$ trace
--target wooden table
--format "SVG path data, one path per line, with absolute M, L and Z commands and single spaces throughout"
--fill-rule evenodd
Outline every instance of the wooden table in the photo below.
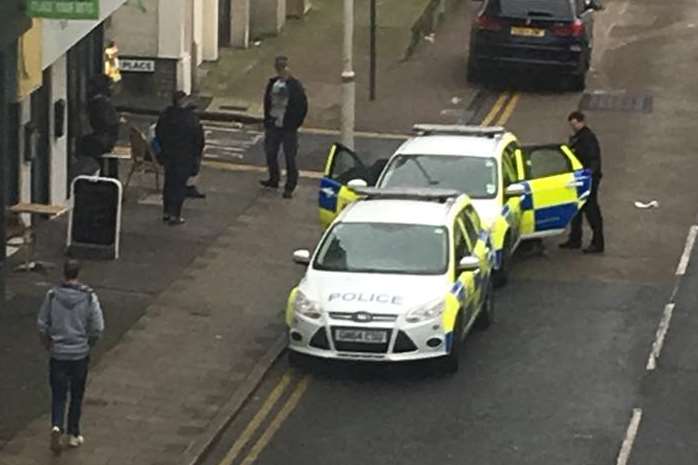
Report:
M 119 180 L 119 160 L 130 160 L 131 158 L 130 153 L 125 153 L 117 152 L 115 153 L 107 153 L 102 155 L 100 159 L 100 176 L 107 177 Z
M 59 217 L 66 213 L 69 209 L 65 206 L 30 203 L 20 203 L 9 207 L 10 212 L 18 215 L 23 214 L 42 216 L 48 216 L 52 219 Z M 33 240 L 33 226 L 27 226 L 24 231 L 23 236 L 23 245 L 25 249 L 25 263 L 16 268 L 16 271 L 33 271 L 43 269 L 51 266 L 47 262 L 31 261 L 29 246 Z

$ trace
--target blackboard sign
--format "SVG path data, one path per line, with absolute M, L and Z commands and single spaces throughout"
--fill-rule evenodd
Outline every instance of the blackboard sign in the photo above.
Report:
M 79 258 L 101 258 L 114 259 L 118 258 L 121 215 L 122 185 L 117 179 L 89 176 L 77 176 L 72 183 L 72 204 L 68 233 L 68 255 Z

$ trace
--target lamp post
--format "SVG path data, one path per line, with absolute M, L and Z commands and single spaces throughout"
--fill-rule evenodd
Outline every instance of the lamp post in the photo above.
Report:
M 341 140 L 342 144 L 349 148 L 354 149 L 355 107 L 355 73 L 353 69 L 353 47 L 354 25 L 354 0 L 344 0 L 344 29 L 343 52 L 343 70 L 341 75 L 342 87 L 341 126 Z

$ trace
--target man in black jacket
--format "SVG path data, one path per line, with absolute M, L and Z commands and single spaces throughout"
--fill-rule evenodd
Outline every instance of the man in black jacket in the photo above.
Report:
M 283 146 L 286 163 L 287 177 L 283 198 L 291 198 L 298 181 L 298 171 L 295 160 L 298 148 L 298 130 L 302 125 L 307 114 L 308 104 L 305 91 L 300 81 L 291 76 L 288 66 L 288 58 L 284 56 L 278 56 L 275 61 L 276 77 L 270 79 L 267 85 L 264 98 L 265 150 L 270 179 L 259 182 L 262 186 L 270 188 L 278 188 L 280 177 L 278 158 L 279 148 Z
M 187 102 L 187 94 L 178 90 L 173 97 L 173 104 L 161 114 L 156 127 L 156 132 L 161 148 L 161 159 L 165 167 L 165 182 L 163 192 L 163 220 L 171 225 L 178 225 L 184 223 L 181 213 L 187 190 L 187 181 L 191 175 L 197 171 L 198 162 L 202 156 L 205 143 L 204 131 L 199 119 Z
M 111 101 L 111 78 L 105 75 L 97 75 L 88 82 L 88 102 L 87 111 L 92 132 L 86 135 L 80 140 L 79 153 L 84 156 L 97 160 L 102 166 L 103 174 L 118 178 L 118 164 L 114 163 L 107 167 L 101 156 L 112 151 L 118 139 L 120 118 Z
M 597 137 L 585 123 L 585 115 L 578 111 L 569 114 L 568 121 L 574 132 L 570 139 L 569 144 L 584 167 L 591 170 L 592 176 L 591 192 L 583 208 L 572 221 L 570 234 L 568 240 L 560 245 L 561 248 L 573 249 L 581 247 L 582 239 L 582 212 L 586 217 L 593 232 L 593 236 L 590 246 L 584 249 L 583 253 L 603 253 L 605 247 L 603 231 L 603 221 L 598 199 L 599 185 L 602 177 L 601 162 L 601 151 Z

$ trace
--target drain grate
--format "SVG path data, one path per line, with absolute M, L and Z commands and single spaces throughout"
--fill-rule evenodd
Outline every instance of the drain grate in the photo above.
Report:
M 638 95 L 620 94 L 595 92 L 591 94 L 584 94 L 580 103 L 580 109 L 588 111 L 607 111 L 628 112 L 651 113 L 653 109 L 653 97 L 650 95 Z

